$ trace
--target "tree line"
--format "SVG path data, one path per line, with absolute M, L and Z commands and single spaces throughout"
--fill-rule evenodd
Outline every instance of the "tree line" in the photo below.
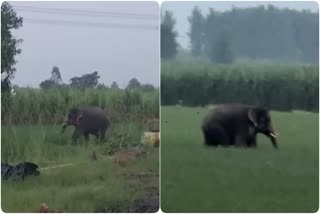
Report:
M 120 89 L 117 83 L 118 82 L 113 81 L 110 87 L 102 83 L 99 83 L 99 79 L 100 77 L 97 70 L 91 73 L 84 74 L 80 76 L 76 76 L 71 78 L 70 80 L 70 84 L 63 83 L 62 76 L 60 70 L 58 66 L 54 66 L 51 72 L 51 76 L 50 78 L 43 81 L 39 85 L 41 89 L 62 88 L 73 88 L 77 89 L 94 88 L 104 89 L 108 88 L 115 89 Z M 139 89 L 143 91 L 150 91 L 155 90 L 155 87 L 151 84 L 141 84 L 137 78 L 132 78 L 128 83 L 126 87 L 127 90 L 130 90 Z
M 270 60 L 286 62 L 297 61 L 314 64 L 318 64 L 318 40 L 319 36 L 318 29 L 318 13 L 305 10 L 300 11 L 289 9 L 280 9 L 271 5 L 241 9 L 234 7 L 228 11 L 221 12 L 210 9 L 205 16 L 198 7 L 194 8 L 188 19 L 190 27 L 188 34 L 190 44 L 191 54 L 196 57 L 204 56 L 210 59 L 214 62 L 227 64 L 233 62 L 237 58 L 247 58 L 257 60 Z M 165 11 L 162 17 L 161 30 L 161 58 L 172 58 L 176 56 L 177 52 L 177 33 L 175 30 L 175 24 L 174 14 L 169 11 Z

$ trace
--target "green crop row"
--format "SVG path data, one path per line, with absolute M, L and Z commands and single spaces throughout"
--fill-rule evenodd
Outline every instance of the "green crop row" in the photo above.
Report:
M 167 105 L 182 104 L 190 106 L 197 106 L 233 102 L 237 102 L 264 106 L 271 109 L 284 111 L 296 109 L 311 111 L 318 111 L 319 98 L 319 67 L 308 65 L 270 65 L 266 64 L 246 65 L 237 64 L 233 65 L 222 65 L 206 64 L 164 62 L 162 64 L 161 87 L 161 105 Z
M 105 109 L 109 116 L 118 119 L 122 119 L 130 117 L 140 118 L 143 117 L 158 117 L 159 111 L 159 95 L 158 90 L 154 90 L 146 92 L 135 90 L 94 89 L 87 89 L 83 90 L 73 89 L 57 89 L 45 90 L 30 88 L 24 88 L 15 90 L 16 94 L 8 99 L 4 94 L 2 97 L 2 123 L 5 124 L 9 123 L 20 124 L 32 124 L 37 123 L 53 124 L 60 123 L 64 118 L 70 108 L 85 106 L 99 106 Z

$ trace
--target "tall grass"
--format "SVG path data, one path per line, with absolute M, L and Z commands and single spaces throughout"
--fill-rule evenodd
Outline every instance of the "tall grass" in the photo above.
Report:
M 179 101 L 186 105 L 192 106 L 230 102 L 239 102 L 258 105 L 262 105 L 277 110 L 288 110 L 297 109 L 311 111 L 318 111 L 319 71 L 319 67 L 315 65 L 282 65 L 260 64 L 248 64 L 220 65 L 208 63 L 200 63 L 172 62 L 162 62 L 161 85 L 161 101 L 162 105 L 170 105 L 179 103 Z
M 2 102 L 2 123 L 5 124 L 11 123 L 18 124 L 51 124 L 61 122 L 70 108 L 74 107 L 89 106 L 91 105 L 103 107 L 111 114 L 113 113 L 123 117 L 127 115 L 138 118 L 144 115 L 148 117 L 158 117 L 159 109 L 159 94 L 158 90 L 146 92 L 135 90 L 131 90 L 95 89 L 87 89 L 83 90 L 71 89 L 59 89 L 43 90 L 31 88 L 25 88 L 21 89 L 17 89 L 15 96 L 11 97 L 10 102 Z

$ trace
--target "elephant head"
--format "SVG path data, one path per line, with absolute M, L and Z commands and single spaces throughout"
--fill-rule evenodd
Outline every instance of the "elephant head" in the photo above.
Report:
M 265 135 L 270 138 L 271 141 L 275 149 L 276 147 L 277 149 L 277 141 L 276 139 L 278 135 L 275 131 L 272 124 L 271 118 L 268 111 L 266 109 L 258 107 L 254 107 L 256 108 L 251 108 L 248 112 L 248 117 L 249 119 L 256 131 Z
M 77 126 L 77 125 L 83 116 L 82 112 L 78 109 L 76 108 L 72 108 L 69 112 L 62 125 L 62 132 L 64 132 L 66 127 L 69 125 Z

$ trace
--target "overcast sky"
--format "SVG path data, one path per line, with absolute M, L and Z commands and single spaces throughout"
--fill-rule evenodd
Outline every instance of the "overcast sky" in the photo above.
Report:
M 49 78 L 53 66 L 58 66 L 62 75 L 63 82 L 68 83 L 70 78 L 94 71 L 98 71 L 101 77 L 99 82 L 109 85 L 115 80 L 121 87 L 125 87 L 130 79 L 135 77 L 142 83 L 150 83 L 159 87 L 159 5 L 155 2 L 30 2 L 9 2 L 14 8 L 18 15 L 25 19 L 21 28 L 13 32 L 16 37 L 25 40 L 21 44 L 22 53 L 16 58 L 18 62 L 16 66 L 17 70 L 12 84 L 37 87 L 40 82 Z
M 178 43 L 187 49 L 189 46 L 189 39 L 187 33 L 189 30 L 189 23 L 187 19 L 190 15 L 192 10 L 197 5 L 205 16 L 209 10 L 210 7 L 217 11 L 221 11 L 230 10 L 234 6 L 241 8 L 253 7 L 254 6 L 271 4 L 277 7 L 282 8 L 288 8 L 295 9 L 299 10 L 308 9 L 314 12 L 318 11 L 318 5 L 316 1 L 284 1 L 280 2 L 280 1 L 275 2 L 269 1 L 271 2 L 262 1 L 256 2 L 258 1 L 248 1 L 244 2 L 238 1 L 239 2 L 233 1 L 207 1 L 199 2 L 201 1 L 169 2 L 169 1 L 161 4 L 161 11 L 168 10 L 173 12 L 177 22 L 176 25 L 176 29 L 178 32 Z

